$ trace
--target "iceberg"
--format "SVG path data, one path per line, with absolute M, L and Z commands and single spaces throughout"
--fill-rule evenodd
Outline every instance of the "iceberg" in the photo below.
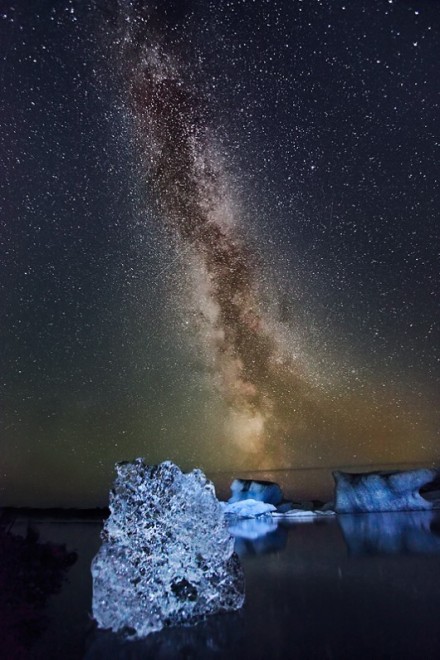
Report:
M 284 499 L 283 491 L 278 483 L 270 481 L 234 479 L 231 485 L 231 495 L 224 510 L 226 514 L 235 515 L 239 517 L 255 517 L 266 514 L 271 514 L 278 517 L 285 516 L 292 518 L 307 518 L 314 517 L 330 508 L 332 503 L 325 505 L 320 500 L 300 501 L 293 501 Z M 267 505 L 273 505 L 271 509 L 269 506 L 258 506 L 258 502 Z
M 110 516 L 106 522 L 102 533 L 103 543 L 92 563 L 93 591 L 93 615 L 99 627 L 121 634 L 130 639 L 142 638 L 165 627 L 194 624 L 215 613 L 238 610 L 244 603 L 244 577 L 238 557 L 234 551 L 234 541 L 228 530 L 222 508 L 216 497 L 213 485 L 199 469 L 185 474 L 174 464 L 168 461 L 156 466 L 149 466 L 139 458 L 133 461 L 116 464 L 117 477 L 110 495 Z
M 276 507 L 272 504 L 252 499 L 245 499 L 234 502 L 226 502 L 222 503 L 223 510 L 226 515 L 236 516 L 242 518 L 252 518 L 269 514 L 276 511 Z
M 283 499 L 283 494 L 281 488 L 277 483 L 269 481 L 263 481 L 240 479 L 234 479 L 231 485 L 231 489 L 232 495 L 228 502 L 232 503 L 249 499 L 276 505 L 280 504 Z
M 416 470 L 398 471 L 387 472 L 383 471 L 357 474 L 353 474 L 336 471 L 333 474 L 335 481 L 335 509 L 337 513 L 342 513 L 431 510 L 439 506 L 440 502 L 429 495 L 438 492 L 440 477 L 439 469 L 416 469 Z

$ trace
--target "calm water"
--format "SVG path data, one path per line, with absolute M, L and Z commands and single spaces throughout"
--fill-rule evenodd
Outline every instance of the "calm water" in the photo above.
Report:
M 431 514 L 400 513 L 341 516 L 337 519 L 260 529 L 248 523 L 239 528 L 236 548 L 241 555 L 246 577 L 246 602 L 242 612 L 213 618 L 196 627 L 169 630 L 152 636 L 141 642 L 124 643 L 114 635 L 96 630 L 91 617 L 92 584 L 89 564 L 100 545 L 101 521 L 56 521 L 20 517 L 4 524 L 1 533 L 0 658 L 124 659 L 151 658 L 331 658 L 440 658 L 440 631 L 437 624 L 440 607 L 440 516 Z

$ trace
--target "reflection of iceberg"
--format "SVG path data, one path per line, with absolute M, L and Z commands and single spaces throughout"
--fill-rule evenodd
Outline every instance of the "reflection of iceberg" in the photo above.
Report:
M 189 624 L 202 620 L 206 615 L 240 608 L 244 599 L 244 581 L 238 558 L 234 551 L 234 543 L 226 525 L 222 509 L 215 495 L 213 486 L 199 469 L 184 475 L 177 466 L 168 461 L 158 466 L 147 466 L 141 458 L 129 463 L 117 464 L 118 475 L 110 497 L 110 516 L 105 525 L 103 536 L 105 540 L 92 564 L 93 586 L 93 614 L 100 627 L 123 633 L 130 638 L 143 637 L 166 626 Z
M 375 472 L 356 474 L 351 474 L 338 471 L 333 473 L 335 481 L 335 508 L 338 513 L 372 512 L 387 511 L 410 511 L 431 510 L 440 504 L 436 499 L 440 478 L 439 471 L 435 469 L 419 469 L 415 470 L 386 472 Z
M 239 612 L 233 612 L 220 615 L 215 615 L 194 626 L 177 627 L 165 629 L 141 639 L 130 640 L 110 632 L 98 630 L 89 640 L 89 647 L 83 660 L 144 660 L 148 659 L 163 660 L 172 660 L 188 658 L 195 660 L 208 660 L 212 658 L 232 657 L 243 636 L 243 629 L 242 618 Z
M 250 540 L 254 540 L 265 536 L 277 530 L 278 525 L 272 518 L 265 516 L 263 518 L 255 519 L 244 519 L 234 520 L 229 526 L 229 531 L 236 539 L 238 538 Z
M 292 509 L 282 513 L 274 512 L 272 515 L 274 519 L 279 519 L 285 522 L 314 522 L 320 519 L 330 518 L 334 516 L 335 512 L 332 509 L 322 510 Z
M 391 554 L 440 554 L 440 513 L 430 511 L 426 512 L 402 512 L 351 514 L 345 514 L 337 517 L 350 553 L 356 555 Z
M 229 523 L 229 529 L 235 539 L 235 550 L 240 557 L 248 555 L 257 555 L 280 551 L 286 546 L 288 530 L 282 526 L 278 526 L 278 523 L 269 516 L 252 519 L 231 519 Z

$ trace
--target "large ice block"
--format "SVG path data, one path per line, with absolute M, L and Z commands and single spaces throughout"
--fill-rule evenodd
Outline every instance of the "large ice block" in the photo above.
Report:
M 353 474 L 336 471 L 333 474 L 335 481 L 335 510 L 339 513 L 373 512 L 388 511 L 403 511 L 430 510 L 440 504 L 428 496 L 430 491 L 435 492 L 440 476 L 439 471 L 435 469 L 417 469 L 413 470 L 385 472 L 381 471 L 357 474 Z
M 99 626 L 135 638 L 143 637 L 166 626 L 187 625 L 203 620 L 208 614 L 239 609 L 244 602 L 244 579 L 238 557 L 234 552 L 234 541 L 227 527 L 222 509 L 216 497 L 213 485 L 199 469 L 186 474 L 170 461 L 156 466 L 147 466 L 141 458 L 132 462 L 116 464 L 117 477 L 110 495 L 110 516 L 105 525 L 103 533 L 103 543 L 92 563 L 93 589 L 93 615 Z
M 279 485 L 276 482 L 241 479 L 234 479 L 231 485 L 231 490 L 232 494 L 229 500 L 230 503 L 250 499 L 276 505 L 280 504 L 283 499 L 283 494 Z

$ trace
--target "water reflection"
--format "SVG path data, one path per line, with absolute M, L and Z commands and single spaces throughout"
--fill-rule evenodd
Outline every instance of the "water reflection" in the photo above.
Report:
M 67 524 L 56 521 L 16 521 L 12 529 L 3 524 L 0 530 L 0 658 L 52 658 L 98 660 L 149 658 L 215 658 L 228 660 L 269 657 L 328 658 L 375 658 L 379 648 L 382 657 L 397 660 L 439 656 L 440 636 L 435 623 L 440 604 L 440 512 L 342 515 L 312 523 L 267 521 L 251 521 L 235 530 L 237 547 L 241 551 L 246 583 L 246 598 L 243 610 L 236 614 L 215 616 L 194 627 L 167 629 L 143 640 L 128 642 L 109 632 L 96 630 L 90 620 L 92 597 L 91 560 L 99 549 L 101 524 L 77 521 Z M 65 568 L 66 547 L 78 549 L 78 559 L 71 570 Z M 361 561 L 353 560 L 352 554 L 365 556 Z
M 356 556 L 390 554 L 397 555 L 440 554 L 440 510 L 416 512 L 394 512 L 355 514 L 342 514 L 336 517 L 350 555 Z M 235 540 L 235 551 L 242 557 L 267 554 L 284 550 L 287 543 L 289 529 L 306 523 L 318 525 L 329 521 L 317 520 L 277 521 L 267 515 L 260 518 L 229 521 L 229 529 Z
M 88 648 L 83 660 L 145 660 L 150 658 L 159 660 L 198 659 L 202 660 L 221 656 L 226 657 L 239 645 L 243 636 L 242 615 L 241 611 L 232 613 L 220 614 L 209 617 L 206 621 L 194 626 L 168 628 L 140 640 L 130 641 L 110 631 L 95 630 L 88 642 Z
M 229 526 L 229 530 L 235 539 L 235 550 L 240 557 L 251 555 L 258 555 L 281 551 L 286 547 L 288 532 L 284 526 L 278 525 L 277 521 L 268 516 L 264 516 L 260 518 L 250 519 L 238 519 L 230 522 Z
M 421 512 L 372 513 L 362 514 L 345 514 L 338 516 L 338 521 L 341 528 L 350 554 L 359 556 L 384 554 L 397 555 L 424 554 L 440 554 L 440 511 L 426 511 Z

